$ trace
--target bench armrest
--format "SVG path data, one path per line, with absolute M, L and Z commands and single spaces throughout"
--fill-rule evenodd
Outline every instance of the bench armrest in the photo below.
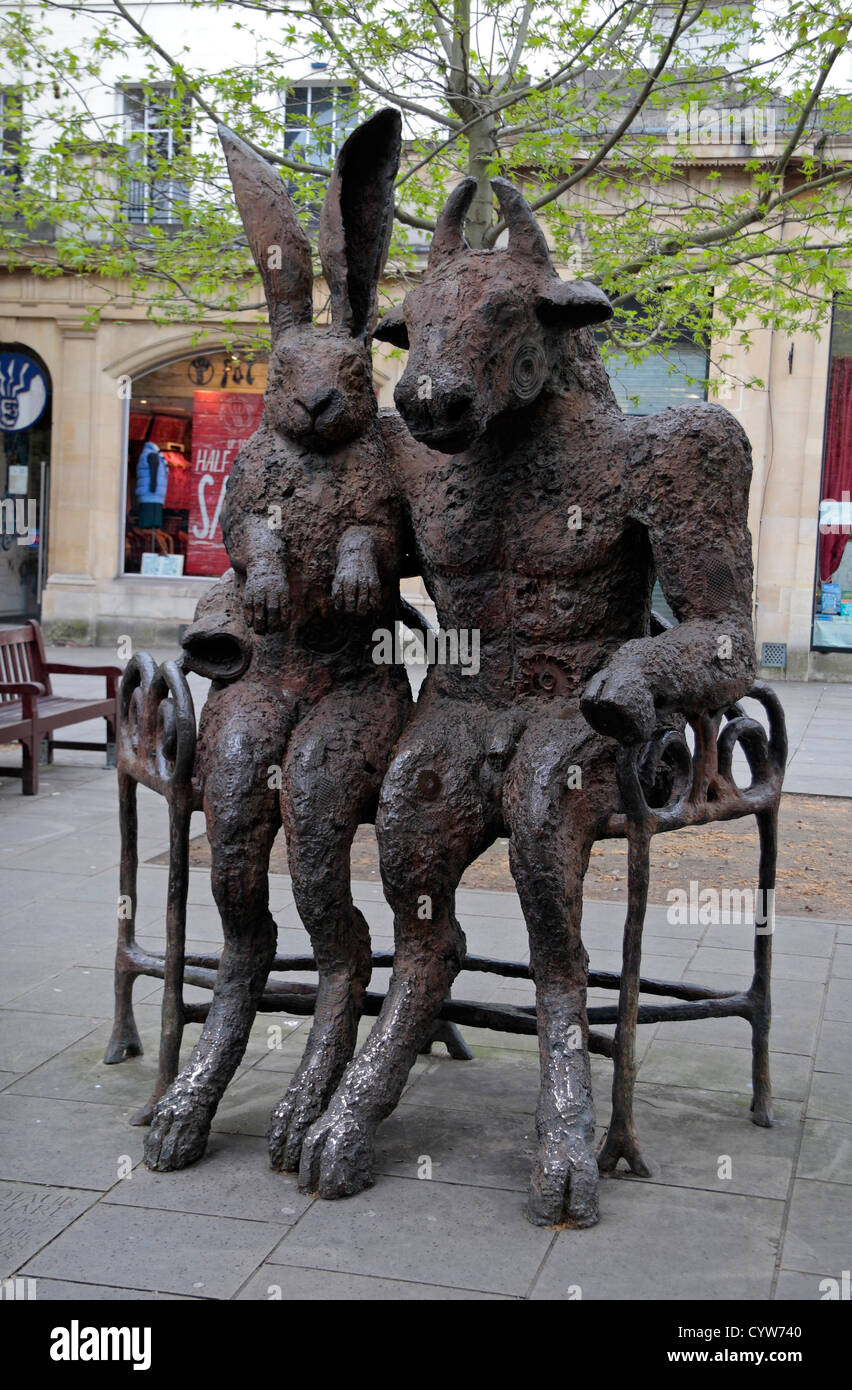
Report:
M 0 682 L 0 695 L 11 695 L 32 696 L 45 695 L 46 691 L 45 686 L 38 682 L 26 681 L 24 682 Z
M 36 713 L 35 706 L 38 697 L 46 694 L 45 688 L 41 683 L 30 681 L 21 682 L 0 683 L 0 695 L 16 695 L 21 697 L 23 718 L 33 722 Z
M 78 675 L 101 676 L 106 678 L 106 693 L 108 698 L 117 699 L 118 686 L 124 671 L 120 666 L 85 666 L 65 663 L 51 662 L 46 665 L 45 670 L 48 675 Z
M 120 678 L 124 670 L 118 666 L 84 666 L 72 664 L 50 662 L 46 666 L 47 674 L 77 674 L 81 675 L 114 676 Z

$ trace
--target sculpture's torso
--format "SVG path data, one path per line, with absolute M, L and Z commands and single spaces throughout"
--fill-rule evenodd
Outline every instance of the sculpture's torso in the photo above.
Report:
M 289 591 L 287 619 L 274 631 L 255 637 L 256 667 L 284 683 L 300 680 L 316 665 L 333 675 L 373 669 L 371 633 L 376 626 L 393 627 L 398 593 L 399 555 L 399 509 L 386 467 L 384 448 L 378 424 L 350 443 L 328 453 L 310 452 L 263 423 L 238 456 L 229 483 L 221 526 L 227 550 L 242 583 L 251 546 L 243 538 L 246 517 L 268 528 L 270 518 L 284 561 Z M 363 527 L 371 533 L 382 590 L 380 608 L 365 618 L 337 611 L 331 599 L 341 537 L 352 527 Z
M 481 674 L 476 678 L 436 669 L 435 680 L 474 697 L 516 698 L 531 694 L 575 694 L 623 642 L 647 632 L 653 565 L 646 532 L 631 520 L 633 439 L 630 420 L 616 411 L 576 420 L 554 409 L 544 409 L 531 434 L 527 423 L 510 419 L 455 458 L 424 450 L 393 427 L 395 466 L 401 477 L 426 586 L 436 605 L 441 628 L 479 629 Z

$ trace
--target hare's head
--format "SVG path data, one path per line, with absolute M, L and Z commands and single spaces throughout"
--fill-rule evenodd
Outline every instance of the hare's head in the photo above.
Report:
M 369 346 L 376 315 L 376 291 L 389 243 L 393 214 L 393 187 L 401 148 L 401 121 L 397 112 L 385 109 L 366 121 L 350 135 L 337 156 L 319 221 L 319 254 L 331 297 L 331 326 L 313 327 L 313 276 L 310 244 L 280 176 L 271 164 L 225 127 L 218 128 L 251 252 L 262 277 L 269 310 L 272 344 L 265 400 L 266 418 L 276 430 L 312 449 L 331 449 L 361 434 L 377 411 Z

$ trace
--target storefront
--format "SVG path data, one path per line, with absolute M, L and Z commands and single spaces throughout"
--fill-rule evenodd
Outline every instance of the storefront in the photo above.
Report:
M 819 518 L 812 643 L 815 652 L 852 652 L 852 546 L 847 545 L 852 529 L 852 304 L 836 306 L 831 336 L 830 364 Z

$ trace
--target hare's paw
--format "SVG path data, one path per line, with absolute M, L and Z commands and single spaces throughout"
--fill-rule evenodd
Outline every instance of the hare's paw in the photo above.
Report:
M 369 552 L 363 551 L 357 554 L 350 554 L 343 557 L 338 565 L 332 588 L 332 599 L 337 609 L 358 616 L 367 616 L 378 609 L 381 601 L 381 586 L 375 562 Z
M 289 605 L 289 591 L 286 578 L 283 574 L 274 575 L 264 572 L 256 575 L 248 574 L 245 582 L 243 599 L 246 621 L 259 635 L 276 629 L 286 621 Z
M 172 1086 L 155 1106 L 150 1127 L 144 1141 L 143 1151 L 145 1164 L 150 1170 L 163 1172 L 179 1170 L 192 1164 L 202 1157 L 206 1147 L 212 1116 L 191 1092 Z
M 323 1198 L 330 1199 L 356 1194 L 373 1184 L 373 1128 L 348 1107 L 333 1103 L 330 1109 L 313 1125 L 304 1139 L 299 1175 L 299 1190 L 315 1193 Z

